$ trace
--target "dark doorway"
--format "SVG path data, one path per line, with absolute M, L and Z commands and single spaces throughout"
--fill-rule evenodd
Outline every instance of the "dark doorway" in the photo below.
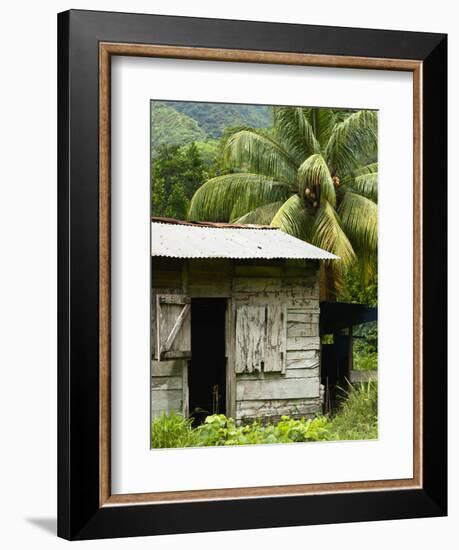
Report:
M 195 424 L 200 424 L 209 415 L 216 413 L 226 413 L 226 369 L 225 346 L 225 316 L 227 300 L 218 298 L 191 299 L 191 343 L 192 357 L 189 363 L 188 383 L 189 387 L 189 410 Z

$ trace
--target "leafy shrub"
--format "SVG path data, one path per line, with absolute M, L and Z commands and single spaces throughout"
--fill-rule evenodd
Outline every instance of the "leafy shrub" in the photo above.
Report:
M 346 397 L 337 413 L 331 418 L 322 415 L 312 419 L 294 419 L 285 415 L 276 423 L 264 425 L 258 419 L 249 424 L 237 426 L 233 419 L 222 414 L 216 414 L 206 417 L 205 422 L 196 428 L 192 428 L 192 421 L 176 413 L 163 414 L 152 421 L 152 448 L 159 448 L 242 445 L 285 443 L 332 440 L 355 440 L 374 439 L 378 438 L 377 423 L 377 385 L 374 381 L 350 387 L 346 391 Z
M 280 421 L 276 424 L 263 425 L 257 420 L 247 425 L 236 426 L 234 420 L 223 415 L 223 414 L 208 416 L 204 423 L 196 429 L 200 446 L 219 445 L 238 445 L 284 443 L 311 441 L 316 441 L 324 438 L 328 420 L 324 417 L 306 420 L 304 419 L 296 420 L 286 416 L 282 416 Z

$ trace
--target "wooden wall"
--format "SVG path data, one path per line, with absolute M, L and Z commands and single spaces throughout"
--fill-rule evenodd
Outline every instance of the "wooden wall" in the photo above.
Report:
M 283 304 L 286 317 L 286 346 L 285 369 L 280 372 L 260 372 L 236 374 L 235 416 L 238 421 L 249 421 L 259 417 L 273 421 L 278 420 L 283 414 L 296 417 L 311 416 L 321 411 L 319 359 L 320 346 L 319 331 L 319 284 L 317 263 L 304 261 L 287 261 L 267 266 L 253 265 L 236 265 L 233 281 L 233 308 L 242 303 Z
M 152 418 L 160 415 L 164 411 L 168 412 L 173 410 L 182 413 L 186 413 L 187 397 L 186 377 L 187 369 L 186 361 L 182 359 L 177 360 L 157 361 L 152 360 L 151 379 L 151 408 Z
M 152 258 L 152 281 L 153 293 L 183 293 L 190 297 L 227 297 L 230 301 L 230 316 L 227 329 L 228 367 L 230 374 L 228 378 L 229 390 L 227 397 L 229 412 L 239 421 L 249 421 L 260 416 L 275 421 L 283 414 L 297 417 L 310 416 L 321 411 L 319 359 L 320 350 L 319 327 L 319 262 L 286 260 L 278 261 L 232 261 L 221 259 L 185 260 Z M 285 325 L 286 335 L 283 360 L 284 366 L 279 372 L 243 372 L 236 374 L 234 365 L 236 309 L 243 304 L 258 305 L 281 304 L 285 313 Z M 152 415 L 156 416 L 164 410 L 169 411 L 187 412 L 187 369 L 185 360 L 152 362 Z
M 176 359 L 159 361 L 152 359 L 151 366 L 151 412 L 152 418 L 159 416 L 164 412 L 175 411 L 187 415 L 187 361 L 183 359 Z M 152 258 L 152 268 L 151 272 L 152 282 L 152 332 L 155 332 L 155 302 L 157 294 L 177 294 L 182 293 L 182 261 L 177 259 L 161 258 Z M 154 334 L 152 334 L 152 356 L 154 345 Z

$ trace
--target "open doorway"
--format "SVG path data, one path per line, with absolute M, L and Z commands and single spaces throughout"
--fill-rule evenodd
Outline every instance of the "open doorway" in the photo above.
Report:
M 189 410 L 195 424 L 200 424 L 209 415 L 217 413 L 226 413 L 226 369 L 225 346 L 225 316 L 227 300 L 219 298 L 197 298 L 191 300 L 191 343 L 192 357 L 189 363 L 188 381 L 189 395 Z

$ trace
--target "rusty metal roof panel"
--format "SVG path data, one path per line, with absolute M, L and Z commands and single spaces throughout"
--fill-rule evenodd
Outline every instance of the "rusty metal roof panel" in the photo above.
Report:
M 240 259 L 303 259 L 326 260 L 339 259 L 338 257 L 322 249 L 287 234 L 277 229 L 262 227 L 235 226 L 230 224 L 207 225 L 158 221 L 153 220 L 151 227 L 152 256 L 159 256 L 179 258 L 217 258 Z

